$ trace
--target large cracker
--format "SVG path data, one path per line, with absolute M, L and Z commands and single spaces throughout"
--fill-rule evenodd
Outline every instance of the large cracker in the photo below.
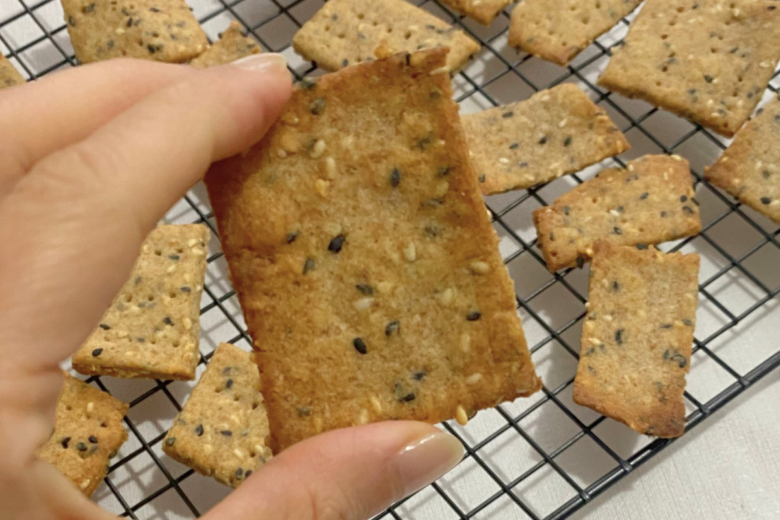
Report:
M 689 370 L 696 314 L 698 284 L 699 254 L 664 254 L 651 247 L 645 250 L 600 241 L 595 244 L 589 287 L 588 313 L 583 328 L 579 365 L 573 388 L 573 398 L 575 402 L 626 424 L 639 433 L 661 437 L 680 437 L 685 431 L 685 406 L 683 400 L 686 374 Z
M 527 100 L 461 117 L 465 129 L 473 162 L 483 194 L 488 195 L 515 189 L 528 188 L 580 170 L 588 166 L 629 149 L 629 143 L 605 112 L 594 104 L 585 93 L 572 84 L 564 84 L 536 94 Z
M 496 235 L 486 217 L 446 72 L 438 72 L 445 62 L 445 48 L 394 57 L 344 69 L 295 91 L 282 117 L 262 142 L 243 155 L 215 165 L 205 177 L 230 269 L 258 355 L 274 451 L 322 431 L 386 419 L 409 419 L 436 422 L 456 417 L 462 422 L 473 412 L 540 389 L 515 308 L 513 285 L 498 253 Z
M 385 46 L 392 52 L 412 51 L 442 46 L 450 47 L 446 67 L 452 71 L 460 69 L 468 59 L 479 51 L 480 46 L 460 30 L 447 24 L 435 16 L 403 0 L 329 0 L 295 35 L 292 42 L 295 51 L 307 59 L 315 62 L 323 69 L 333 71 L 345 66 L 373 60 L 378 47 Z
M 142 246 L 141 253 L 128 280 L 102 318 L 99 326 L 72 359 L 73 368 L 85 375 L 109 375 L 117 377 L 193 380 L 199 356 L 199 309 L 206 267 L 206 247 L 209 237 L 209 230 L 203 225 L 162 225 L 150 233 Z
M 208 47 L 208 39 L 184 0 L 62 0 L 66 24 L 76 56 L 81 63 L 86 63 L 124 57 L 178 63 L 189 61 L 204 52 Z
M 23 77 L 9 61 L 0 53 L 0 89 L 14 86 L 25 83 L 25 79 Z
M 737 0 L 727 3 L 722 0 L 648 0 L 632 24 L 623 46 L 615 48 L 609 65 L 599 80 L 599 85 L 629 97 L 641 99 L 698 123 L 726 136 L 732 136 L 746 121 L 761 98 L 780 56 L 780 7 L 774 0 Z
M 534 211 L 534 219 L 539 243 L 549 270 L 553 272 L 566 267 L 581 265 L 593 256 L 592 247 L 597 240 L 602 239 L 620 245 L 655 244 L 697 234 L 701 227 L 698 205 L 694 198 L 694 192 L 688 162 L 676 156 L 649 155 L 628 163 L 627 169 L 615 168 L 601 171 L 598 176 L 587 181 L 555 200 L 552 205 Z
M 713 184 L 723 189 L 745 204 L 780 224 L 780 98 L 776 98 L 769 103 L 749 122 L 742 128 L 733 142 L 715 164 L 706 169 L 706 178 Z
M 260 390 L 260 378 L 258 368 L 250 354 L 232 345 L 223 343 L 216 349 L 207 368 L 163 441 L 163 451 L 176 460 L 193 468 L 202 474 L 213 477 L 221 483 L 236 487 L 272 456 L 271 450 L 265 445 L 265 439 L 269 434 L 268 420 Z
M 509 44 L 529 53 L 562 66 L 566 66 L 569 62 L 601 35 L 612 28 L 624 17 L 631 13 L 643 0 L 560 0 L 553 2 L 549 0 L 522 0 L 512 12 L 509 36 Z
M 88 497 L 92 495 L 105 476 L 110 458 L 114 457 L 128 436 L 121 422 L 128 411 L 129 406 L 106 393 L 66 374 L 63 389 L 57 402 L 55 424 L 54 430 L 46 444 L 37 451 L 37 457 L 52 464 L 72 482 Z
M 242 58 L 261 52 L 261 46 L 253 39 L 244 35 L 238 22 L 233 21 L 229 26 L 220 36 L 220 39 L 202 54 L 191 62 L 191 66 L 200 69 L 223 65 L 227 64 Z
M 458 12 L 473 19 L 478 22 L 487 26 L 497 17 L 500 12 L 512 2 L 512 0 L 442 0 L 443 3 Z

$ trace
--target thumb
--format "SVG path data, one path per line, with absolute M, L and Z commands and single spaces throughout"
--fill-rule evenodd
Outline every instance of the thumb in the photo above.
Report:
M 364 520 L 382 511 L 396 501 L 424 487 L 457 465 L 465 451 L 457 439 L 430 425 L 414 422 L 400 421 L 380 423 L 328 432 L 293 446 L 273 459 L 206 515 L 204 520 L 246 520 L 254 518 L 269 520 Z

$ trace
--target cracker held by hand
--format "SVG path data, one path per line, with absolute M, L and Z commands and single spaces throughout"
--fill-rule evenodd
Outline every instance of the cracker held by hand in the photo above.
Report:
M 208 47 L 208 40 L 185 0 L 62 0 L 65 20 L 75 54 L 81 63 L 87 63 L 125 57 L 175 63 L 187 62 L 204 52 Z
M 541 92 L 526 100 L 462 117 L 473 162 L 483 194 L 490 195 L 514 189 L 524 189 L 553 180 L 563 175 L 573 173 L 602 160 L 628 150 L 631 145 L 602 109 L 596 106 L 585 93 L 573 84 L 564 84 Z
M 25 83 L 25 80 L 12 64 L 0 53 L 0 89 L 6 88 Z
M 469 17 L 483 25 L 490 25 L 502 10 L 511 3 L 511 0 L 444 0 L 441 2 L 450 7 L 454 10 L 464 15 Z
M 523 51 L 559 65 L 565 66 L 596 39 L 616 25 L 621 19 L 629 14 L 640 4 L 642 0 L 601 0 L 594 2 L 587 2 L 580 0 L 523 0 L 512 10 L 509 37 L 509 44 Z
M 176 460 L 193 468 L 203 475 L 212 476 L 221 483 L 236 487 L 272 457 L 271 451 L 265 444 L 265 439 L 269 434 L 268 420 L 260 390 L 260 378 L 258 368 L 250 354 L 232 345 L 223 343 L 215 351 L 206 370 L 163 441 L 163 451 Z
M 721 0 L 648 0 L 632 24 L 623 46 L 614 48 L 612 59 L 599 81 L 599 85 L 628 97 L 641 99 L 700 124 L 726 136 L 732 136 L 746 121 L 761 98 L 780 58 L 780 6 L 774 0 L 735 0 L 727 3 Z
M 706 170 L 706 179 L 780 225 L 780 98 L 776 98 L 768 103 L 756 116 L 741 129 L 732 143 L 716 163 Z
M 223 65 L 227 64 L 242 58 L 261 52 L 261 46 L 253 39 L 244 35 L 238 22 L 233 21 L 230 25 L 220 36 L 220 39 L 202 54 L 191 62 L 191 66 L 200 69 Z
M 283 115 L 263 141 L 244 154 L 214 165 L 206 180 L 232 276 L 256 348 L 275 452 L 322 431 L 388 419 L 408 419 L 437 422 L 455 417 L 464 424 L 471 413 L 540 389 L 516 311 L 513 285 L 498 253 L 496 236 L 485 214 L 446 72 L 442 70 L 446 49 L 407 54 L 344 69 L 297 88 Z
M 106 375 L 128 378 L 153 378 L 169 380 L 193 380 L 199 356 L 199 311 L 205 273 L 209 230 L 203 225 L 162 225 L 151 232 L 142 246 L 140 255 L 129 278 L 91 336 L 73 357 L 72 364 L 75 370 L 86 375 Z
M 470 57 L 479 51 L 480 45 L 468 36 L 464 32 L 404 0 L 329 0 L 294 36 L 292 44 L 297 53 L 326 70 L 333 71 L 346 66 L 374 60 L 377 48 L 388 49 L 390 54 L 398 52 L 409 52 L 437 47 L 448 47 L 450 51 L 446 63 L 446 69 L 456 71 L 463 67 Z
M 106 475 L 109 461 L 117 452 L 128 437 L 122 421 L 128 410 L 129 406 L 108 394 L 81 381 L 65 374 L 64 386 L 57 402 L 54 431 L 46 444 L 37 451 L 37 457 L 52 464 L 88 497 L 92 495 Z
M 583 327 L 579 366 L 573 389 L 573 398 L 575 402 L 624 423 L 639 433 L 667 438 L 683 436 L 685 424 L 685 410 L 683 394 L 690 365 L 697 303 L 699 254 L 665 254 L 652 247 L 642 250 L 599 240 L 595 245 L 589 288 L 588 312 Z
M 678 156 L 650 155 L 631 161 L 626 169 L 614 168 L 601 171 L 596 177 L 587 181 L 555 200 L 552 205 L 534 211 L 534 219 L 539 243 L 549 270 L 553 272 L 566 267 L 580 266 L 593 256 L 593 245 L 598 240 L 605 240 L 619 245 L 656 244 L 697 234 L 701 228 L 698 204 L 695 198 L 688 162 Z

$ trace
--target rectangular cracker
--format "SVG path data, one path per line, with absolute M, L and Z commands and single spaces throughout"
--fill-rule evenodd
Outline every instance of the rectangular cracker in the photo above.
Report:
M 780 41 L 780 8 L 774 0 L 735 0 L 728 5 L 720 0 L 648 0 L 632 24 L 623 46 L 614 49 L 609 65 L 598 81 L 599 85 L 628 97 L 641 99 L 700 124 L 726 136 L 733 136 L 748 118 L 761 98 L 780 58 L 780 45 L 769 43 Z
M 553 2 L 549 0 L 524 0 L 516 6 L 511 15 L 509 38 L 509 44 L 523 51 L 564 67 L 590 44 L 638 7 L 642 0 L 600 0 L 596 1 L 570 0 L 560 0 Z
M 208 48 L 207 37 L 184 0 L 62 0 L 66 24 L 76 56 L 82 64 L 124 57 L 178 63 L 186 62 L 198 56 Z
M 442 3 L 463 15 L 471 18 L 481 24 L 487 26 L 497 17 L 500 12 L 512 2 L 512 0 L 442 0 Z
M 516 189 L 528 188 L 583 169 L 588 166 L 629 149 L 629 143 L 603 110 L 596 106 L 585 93 L 573 84 L 562 84 L 551 89 L 542 91 L 526 100 L 461 117 L 469 143 L 472 160 L 483 194 L 490 195 Z
M 665 254 L 652 247 L 642 250 L 632 247 L 618 246 L 605 240 L 595 243 L 589 288 L 588 312 L 583 327 L 579 365 L 573 388 L 573 401 L 624 423 L 639 433 L 667 438 L 678 437 L 684 434 L 685 412 L 683 397 L 692 349 L 697 305 L 699 254 Z
M 88 497 L 92 495 L 106 475 L 109 461 L 114 456 L 128 437 L 122 422 L 130 406 L 108 394 L 77 379 L 65 374 L 64 385 L 56 406 L 55 429 L 46 444 L 37 451 L 37 457 L 52 464 Z
M 23 77 L 9 61 L 0 53 L 0 89 L 14 86 L 25 83 L 25 79 Z
M 403 0 L 329 0 L 295 35 L 292 42 L 295 51 L 306 59 L 312 61 L 325 70 L 333 71 L 346 66 L 375 59 L 375 50 L 381 46 L 389 48 L 391 52 L 409 52 L 441 46 L 450 47 L 446 65 L 449 71 L 459 70 L 480 48 L 479 44 L 457 28 L 447 24 L 435 16 Z
M 226 485 L 237 487 L 259 467 L 272 457 L 271 450 L 264 444 L 269 432 L 268 419 L 260 390 L 260 374 L 252 355 L 232 345 L 224 343 L 218 346 L 201 378 L 181 411 L 175 419 L 163 442 L 163 451 L 171 457 L 204 475 L 209 476 Z
M 244 35 L 241 27 L 238 22 L 233 21 L 225 31 L 220 35 L 220 39 L 207 50 L 191 62 L 191 66 L 200 69 L 228 64 L 239 59 L 261 52 L 261 46 L 253 39 Z
M 150 233 L 142 246 L 140 255 L 128 280 L 102 318 L 99 326 L 86 342 L 73 356 L 72 363 L 75 370 L 86 375 L 106 375 L 128 378 L 153 378 L 169 380 L 193 380 L 199 356 L 199 309 L 205 274 L 209 230 L 203 225 L 161 225 Z
M 566 267 L 580 266 L 592 257 L 593 244 L 600 238 L 619 245 L 656 244 L 697 234 L 701 228 L 698 204 L 695 198 L 688 162 L 676 156 L 648 155 L 630 162 L 626 169 L 616 168 L 607 169 L 555 200 L 552 205 L 534 211 L 534 219 L 539 243 L 549 270 L 553 272 Z
M 740 201 L 780 224 L 780 96 L 771 101 L 749 122 L 740 130 L 732 143 L 715 164 L 706 169 L 706 179 L 735 197 Z
M 388 419 L 408 419 L 437 422 L 453 418 L 465 423 L 472 412 L 533 393 L 540 388 L 516 311 L 513 285 L 498 252 L 496 234 L 489 223 L 470 162 L 448 75 L 443 69 L 445 48 L 393 57 L 343 69 L 296 90 L 283 115 L 264 140 L 242 156 L 216 164 L 205 179 L 232 276 L 250 332 L 255 341 L 275 452 L 322 431 Z

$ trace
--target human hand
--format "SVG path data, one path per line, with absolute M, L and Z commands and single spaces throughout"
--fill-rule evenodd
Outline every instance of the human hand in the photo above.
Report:
M 281 55 L 261 54 L 224 67 L 199 71 L 189 67 L 120 60 L 67 70 L 26 86 L 0 91 L 0 276 L 0 519 L 104 519 L 112 517 L 87 500 L 50 465 L 35 458 L 35 450 L 48 439 L 53 423 L 53 409 L 63 381 L 58 364 L 81 346 L 127 277 L 144 238 L 175 201 L 203 175 L 212 162 L 234 155 L 259 140 L 278 116 L 290 93 L 290 77 Z M 430 425 L 396 421 L 330 432 L 294 446 L 273 459 L 203 518 L 210 519 L 364 519 L 442 475 L 459 461 L 464 450 L 458 441 Z

